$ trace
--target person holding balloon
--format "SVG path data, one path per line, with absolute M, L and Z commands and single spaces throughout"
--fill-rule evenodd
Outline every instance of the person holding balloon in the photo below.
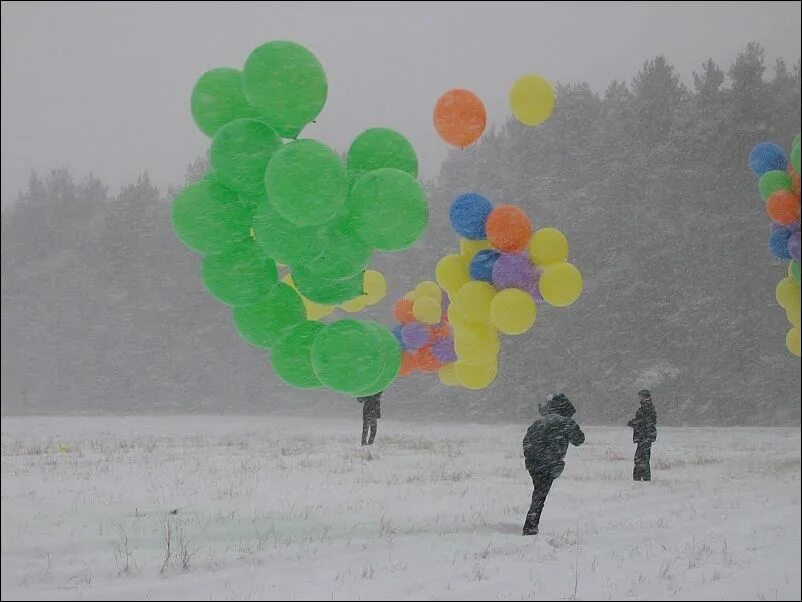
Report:
M 363 424 L 361 445 L 373 445 L 377 430 L 377 421 L 381 416 L 381 401 L 382 391 L 378 393 L 364 397 L 358 397 L 357 401 L 363 404 Z

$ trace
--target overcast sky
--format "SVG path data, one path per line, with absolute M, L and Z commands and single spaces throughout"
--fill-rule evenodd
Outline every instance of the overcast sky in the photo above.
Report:
M 307 46 L 319 57 L 328 75 L 330 97 L 317 123 L 303 132 L 344 150 L 356 134 L 367 127 L 382 125 L 396 128 L 409 137 L 417 151 L 423 176 L 435 175 L 447 149 L 430 124 L 433 106 L 440 94 L 453 87 L 471 88 L 485 101 L 490 122 L 502 122 L 508 113 L 507 96 L 511 83 L 522 74 L 535 71 L 552 81 L 587 81 L 600 92 L 611 79 L 630 79 L 645 58 L 664 53 L 687 81 L 707 56 L 726 68 L 749 40 L 764 45 L 769 66 L 780 55 L 792 63 L 800 56 L 800 2 L 681 3 L 626 3 L 382 2 L 70 3 L 2 2 L 2 199 L 5 207 L 25 184 L 31 171 L 66 165 L 79 177 L 91 172 L 105 179 L 115 190 L 147 169 L 158 186 L 182 182 L 185 166 L 208 147 L 208 140 L 194 127 L 188 106 L 192 85 L 205 70 L 220 66 L 241 67 L 251 49 L 273 39 L 291 39 Z

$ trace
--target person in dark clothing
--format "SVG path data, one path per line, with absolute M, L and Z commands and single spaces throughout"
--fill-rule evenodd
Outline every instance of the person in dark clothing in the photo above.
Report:
M 633 442 L 637 444 L 634 458 L 633 481 L 651 481 L 650 464 L 651 446 L 656 440 L 657 433 L 656 428 L 656 413 L 649 390 L 644 390 L 639 391 L 640 406 L 636 413 L 635 418 L 628 421 L 627 425 L 633 429 Z
M 527 514 L 523 529 L 523 535 L 537 535 L 540 517 L 553 481 L 561 475 L 565 464 L 564 460 L 569 443 L 578 446 L 584 443 L 585 437 L 579 426 L 572 418 L 576 411 L 573 405 L 564 394 L 560 393 L 552 397 L 542 409 L 542 417 L 537 419 L 528 429 L 523 441 L 523 450 L 526 468 L 532 478 L 533 490 L 531 505 Z
M 377 428 L 377 421 L 381 416 L 381 407 L 380 403 L 382 392 L 379 392 L 373 395 L 357 398 L 358 402 L 363 403 L 363 417 L 362 440 L 362 445 L 372 445 L 376 436 Z

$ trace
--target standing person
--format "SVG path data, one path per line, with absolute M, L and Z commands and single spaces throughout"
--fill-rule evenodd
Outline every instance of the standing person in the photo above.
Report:
M 376 436 L 377 428 L 377 421 L 381 416 L 381 399 L 382 391 L 373 395 L 357 398 L 358 402 L 363 403 L 363 417 L 362 440 L 362 445 L 372 445 Z
M 572 417 L 576 412 L 575 408 L 564 394 L 560 393 L 553 396 L 541 410 L 542 417 L 537 419 L 528 429 L 523 441 L 523 450 L 526 468 L 532 478 L 533 490 L 531 505 L 527 514 L 523 529 L 523 535 L 537 535 L 540 517 L 553 481 L 561 475 L 565 464 L 564 460 L 569 442 L 577 447 L 583 443 L 586 437 Z
M 628 421 L 627 425 L 633 429 L 633 442 L 637 444 L 634 458 L 633 481 L 651 481 L 650 464 L 651 445 L 656 441 L 657 432 L 656 427 L 656 413 L 649 390 L 644 389 L 639 392 L 640 406 L 637 411 L 635 418 Z

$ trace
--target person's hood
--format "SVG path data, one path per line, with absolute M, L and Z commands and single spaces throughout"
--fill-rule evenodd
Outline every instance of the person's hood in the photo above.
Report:
M 563 394 L 557 394 L 548 403 L 546 407 L 546 412 L 561 415 L 567 418 L 571 418 L 576 413 L 576 409 L 569 399 Z

